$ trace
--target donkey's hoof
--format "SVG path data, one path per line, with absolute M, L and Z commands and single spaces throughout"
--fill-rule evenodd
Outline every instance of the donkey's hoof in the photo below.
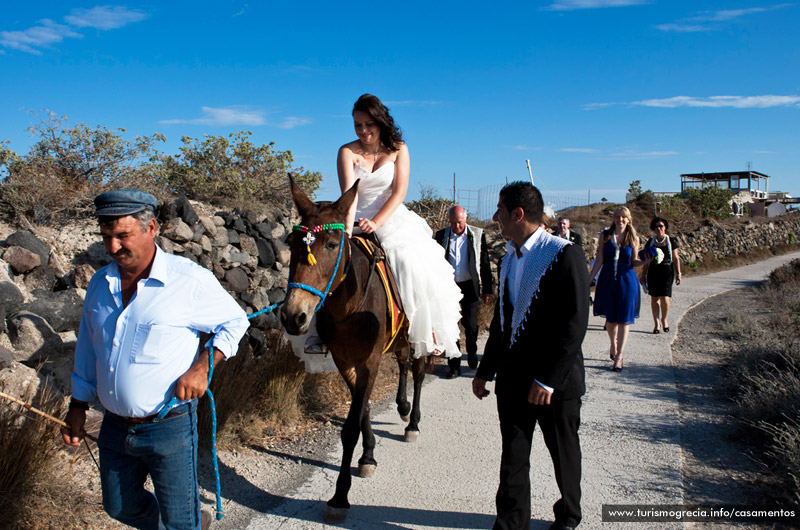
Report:
M 376 469 L 376 465 L 372 464 L 362 464 L 358 466 L 357 475 L 362 478 L 371 478 L 374 474 Z
M 409 443 L 413 443 L 416 442 L 419 436 L 419 431 L 410 430 L 406 430 L 404 436 L 404 441 Z
M 410 412 L 409 414 L 403 415 L 400 416 L 400 417 L 403 422 L 408 423 L 410 420 Z
M 329 506 L 326 511 L 325 518 L 325 522 L 329 524 L 339 524 L 343 523 L 346 519 L 348 512 L 348 508 L 335 508 Z

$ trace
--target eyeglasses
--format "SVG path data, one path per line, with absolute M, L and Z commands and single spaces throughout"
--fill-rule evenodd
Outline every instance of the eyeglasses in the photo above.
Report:
M 659 224 L 654 226 L 656 227 L 654 228 L 663 228 L 666 226 L 663 224 Z

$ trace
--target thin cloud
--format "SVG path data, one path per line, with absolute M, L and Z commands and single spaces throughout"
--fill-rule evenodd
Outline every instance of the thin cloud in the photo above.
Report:
M 698 32 L 713 31 L 713 27 L 696 24 L 680 23 L 670 23 L 668 24 L 661 24 L 654 27 L 659 30 L 667 32 L 682 32 L 686 33 L 693 32 Z
M 611 106 L 619 104 L 617 103 L 591 103 L 589 104 L 583 105 L 584 110 L 597 110 L 595 109 L 605 108 Z
M 544 10 L 563 11 L 585 9 L 589 9 L 615 7 L 622 7 L 646 4 L 650 2 L 647 0 L 557 0 L 552 4 L 543 8 Z
M 729 10 L 706 11 L 696 15 L 670 23 L 662 24 L 655 26 L 658 30 L 670 32 L 692 32 L 713 31 L 721 28 L 723 22 L 729 22 L 744 17 L 785 8 L 795 5 L 791 3 L 783 3 L 772 6 Z
M 773 6 L 749 8 L 733 10 L 721 10 L 714 12 L 708 12 L 705 14 L 695 17 L 695 20 L 701 21 L 705 20 L 712 21 L 726 21 L 749 15 L 776 10 L 792 6 L 794 4 L 788 3 L 784 3 Z
M 92 28 L 102 30 L 116 29 L 145 19 L 148 15 L 142 11 L 129 9 L 123 6 L 106 5 L 98 6 L 88 9 L 72 9 L 71 14 L 64 17 L 65 24 L 57 23 L 50 19 L 42 19 L 37 25 L 24 30 L 16 31 L 0 31 L 0 46 L 30 54 L 41 55 L 43 49 L 48 49 L 61 42 L 66 38 L 83 38 L 82 34 L 76 30 L 84 28 Z
M 591 148 L 563 148 L 559 149 L 560 152 L 583 153 L 591 154 L 592 153 L 596 153 L 601 152 L 597 149 Z
M 213 107 L 201 106 L 202 116 L 198 118 L 161 120 L 157 123 L 168 125 L 186 124 L 191 125 L 202 125 L 226 127 L 237 126 L 272 126 L 284 129 L 290 129 L 311 123 L 310 119 L 305 117 L 289 116 L 276 121 L 267 119 L 267 113 L 263 110 L 246 106 Z
M 650 99 L 633 102 L 633 105 L 652 107 L 668 108 L 691 107 L 726 108 L 765 108 L 795 106 L 800 106 L 800 96 L 793 96 L 764 95 L 762 96 L 713 96 L 705 98 L 682 96 L 660 99 Z
M 235 17 L 233 18 L 240 16 L 244 14 L 248 8 L 248 4 L 246 2 L 241 9 L 231 17 Z
M 0 45 L 4 47 L 36 55 L 42 55 L 40 48 L 49 48 L 53 45 L 61 42 L 66 38 L 83 38 L 83 35 L 74 31 L 68 26 L 56 23 L 49 19 L 44 19 L 39 22 L 40 25 L 32 27 L 22 31 L 0 31 Z
M 312 123 L 311 119 L 304 117 L 300 117 L 290 116 L 285 118 L 281 121 L 276 123 L 268 123 L 269 125 L 273 125 L 279 128 L 286 129 L 291 129 Z
M 503 146 L 504 148 L 509 149 L 521 151 L 528 151 L 541 149 L 538 147 L 521 144 L 519 145 L 507 145 Z
M 609 154 L 607 159 L 614 160 L 640 160 L 660 158 L 678 155 L 679 153 L 675 151 L 651 151 L 645 152 L 629 150 Z
M 232 126 L 236 125 L 257 126 L 266 125 L 266 120 L 263 111 L 248 108 L 239 106 L 218 108 L 203 106 L 201 109 L 203 116 L 199 118 L 189 119 L 172 119 L 159 121 L 159 123 L 167 125 L 180 124 L 200 125 L 223 126 Z
M 85 27 L 106 30 L 117 29 L 125 26 L 129 24 L 141 21 L 147 18 L 147 14 L 141 11 L 129 9 L 123 6 L 105 5 L 107 6 L 97 6 L 90 9 L 73 9 L 70 15 L 64 17 L 65 22 L 73 26 L 81 28 Z

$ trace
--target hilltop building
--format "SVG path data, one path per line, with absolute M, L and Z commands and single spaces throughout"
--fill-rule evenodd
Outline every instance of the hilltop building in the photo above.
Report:
M 786 192 L 769 193 L 769 175 L 754 171 L 748 170 L 735 172 L 697 173 L 681 175 L 681 194 L 692 188 L 702 188 L 712 186 L 723 189 L 729 189 L 734 195 L 731 201 L 732 212 L 737 216 L 741 216 L 748 212 L 751 217 L 759 216 L 774 217 L 787 212 L 787 204 L 795 204 L 800 203 L 800 199 L 790 197 Z

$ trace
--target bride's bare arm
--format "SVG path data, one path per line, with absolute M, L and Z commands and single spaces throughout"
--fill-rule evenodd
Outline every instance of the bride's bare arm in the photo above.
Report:
M 395 162 L 395 172 L 392 184 L 392 192 L 390 196 L 375 216 L 371 220 L 375 225 L 373 229 L 382 226 L 393 214 L 399 205 L 404 201 L 407 191 L 409 182 L 410 160 L 408 149 L 405 143 L 400 145 Z
M 342 193 L 349 189 L 355 183 L 354 162 L 354 158 L 352 150 L 347 145 L 340 147 L 337 158 L 337 169 L 340 186 Z M 345 225 L 348 235 L 352 235 L 355 218 L 355 214 L 358 200 L 357 195 L 346 217 Z

